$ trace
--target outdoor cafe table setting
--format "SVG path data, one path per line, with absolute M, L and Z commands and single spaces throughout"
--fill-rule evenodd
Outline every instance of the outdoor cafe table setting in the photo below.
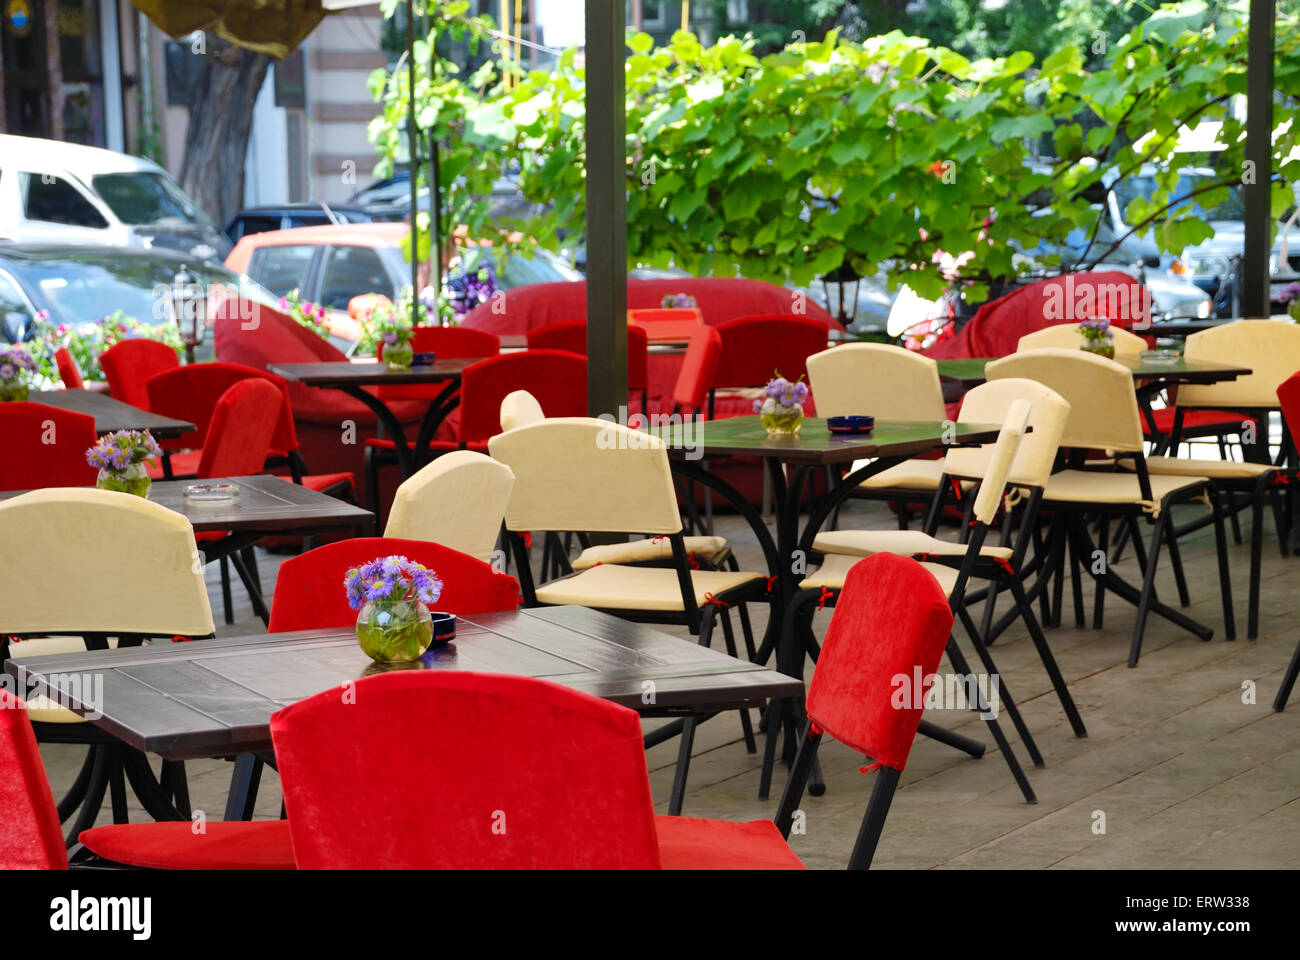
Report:
M 325 629 L 10 659 L 4 667 L 24 688 L 43 693 L 135 749 L 171 760 L 237 756 L 224 819 L 250 819 L 258 759 L 274 764 L 269 721 L 278 709 L 324 690 L 345 687 L 364 676 L 391 669 L 465 670 L 541 678 L 615 702 L 648 717 L 696 716 L 760 705 L 765 700 L 799 695 L 803 681 L 587 607 L 556 607 L 460 615 L 453 640 L 409 663 L 386 665 L 371 662 L 351 628 Z M 156 819 L 186 819 L 158 789 L 141 798 Z M 81 678 L 90 673 L 104 679 L 95 703 L 86 702 Z
M 361 402 L 374 412 L 388 435 L 395 443 L 395 452 L 404 478 L 413 475 L 421 465 L 429 444 L 440 425 L 459 404 L 458 393 L 463 370 L 483 358 L 436 358 L 433 363 L 398 368 L 379 361 L 347 361 L 271 364 L 270 371 L 288 380 L 321 389 L 336 389 Z M 401 422 L 386 403 L 370 388 L 443 383 L 444 387 L 430 404 L 423 417 L 413 446 L 409 443 Z

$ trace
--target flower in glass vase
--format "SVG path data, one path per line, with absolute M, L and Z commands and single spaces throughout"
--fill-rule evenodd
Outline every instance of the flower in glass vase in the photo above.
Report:
M 769 434 L 795 434 L 800 429 L 804 415 L 802 406 L 808 396 L 808 387 L 801 376 L 797 381 L 791 382 L 776 372 L 775 377 L 767 382 L 762 399 L 755 399 L 753 409 L 760 416 L 762 424 Z
M 12 346 L 0 350 L 0 402 L 9 401 L 23 401 L 27 399 L 30 391 L 30 380 L 38 373 L 38 362 L 24 346 Z
M 1090 318 L 1079 322 L 1078 329 L 1082 338 L 1081 349 L 1112 359 L 1115 355 L 1113 335 L 1110 329 L 1110 321 L 1106 318 Z
M 697 303 L 695 298 L 685 293 L 678 293 L 664 296 L 661 302 L 661 306 L 666 309 L 692 309 L 697 307 Z
M 358 642 L 364 652 L 378 663 L 401 663 L 415 661 L 427 650 L 433 640 L 433 625 L 428 605 L 438 601 L 444 585 L 434 572 L 403 556 L 395 555 L 376 559 L 347 571 L 344 581 L 349 607 L 359 611 L 356 628 Z
M 148 431 L 124 431 L 104 435 L 86 451 L 87 463 L 99 469 L 96 485 L 98 488 L 126 493 L 146 498 L 152 483 L 147 467 L 147 461 L 162 454 L 162 450 Z
M 410 367 L 414 355 L 411 343 L 414 333 L 409 299 L 395 306 L 378 306 L 371 314 L 367 323 L 368 333 L 377 347 L 382 344 L 381 358 L 389 367 L 400 368 Z

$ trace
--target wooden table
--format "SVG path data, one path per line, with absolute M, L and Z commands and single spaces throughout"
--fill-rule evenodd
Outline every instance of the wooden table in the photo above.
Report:
M 204 564 L 230 557 L 249 595 L 256 614 L 266 623 L 270 614 L 251 568 L 238 555 L 266 536 L 287 535 L 307 536 L 341 529 L 371 528 L 375 517 L 370 511 L 276 476 L 259 475 L 216 479 L 202 482 L 232 482 L 240 487 L 238 502 L 201 505 L 184 500 L 184 491 L 194 480 L 153 481 L 147 498 L 187 517 L 196 533 L 222 532 L 225 536 L 200 542 L 200 555 Z M 0 501 L 19 495 L 26 491 L 0 491 Z
M 273 364 L 268 369 L 288 380 L 323 389 L 336 389 L 360 401 L 373 411 L 395 444 L 395 453 L 404 477 L 409 477 L 422 465 L 428 446 L 440 424 L 459 403 L 458 391 L 463 370 L 483 358 L 448 358 L 436 360 L 432 365 L 393 368 L 379 362 L 333 362 Z M 407 440 L 403 425 L 390 408 L 369 387 L 446 383 L 445 387 L 430 404 L 423 417 L 413 447 Z
M 84 414 L 94 417 L 96 432 L 101 435 L 122 430 L 140 431 L 147 430 L 156 438 L 171 438 L 198 429 L 192 423 L 137 408 L 117 400 L 105 393 L 82 389 L 31 392 L 29 401 Z
M 84 675 L 103 676 L 101 715 L 91 721 L 134 748 L 174 760 L 240 754 L 244 773 L 252 767 L 255 754 L 272 751 L 269 724 L 273 712 L 311 695 L 386 669 L 372 663 L 360 649 L 352 629 L 332 629 L 83 652 L 74 654 L 11 659 L 4 667 L 25 689 L 36 688 L 77 713 L 95 715 L 94 704 L 78 701 Z M 460 617 L 456 640 L 444 650 L 429 652 L 416 668 L 481 671 L 541 678 L 619 703 L 647 716 L 696 716 L 757 705 L 763 700 L 800 694 L 803 682 L 617 617 L 580 607 L 552 607 Z M 239 768 L 227 807 L 226 819 L 246 819 L 248 783 L 241 783 Z M 163 796 L 150 797 L 151 814 L 180 817 Z M 646 704 L 646 683 L 653 684 L 652 702 Z
M 1250 369 L 1228 364 L 1189 363 L 1180 357 L 1175 363 L 1155 363 L 1117 358 L 1117 362 L 1131 369 L 1135 381 L 1155 381 L 1159 383 L 1157 390 L 1174 384 L 1208 384 L 1235 379 L 1251 373 Z M 958 381 L 967 388 L 985 383 L 985 366 L 996 358 L 954 358 L 937 360 L 940 378 Z

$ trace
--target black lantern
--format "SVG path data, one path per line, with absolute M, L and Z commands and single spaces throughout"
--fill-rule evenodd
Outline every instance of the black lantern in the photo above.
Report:
M 860 277 L 846 260 L 838 267 L 824 276 L 822 280 L 826 294 L 828 311 L 845 327 L 851 324 L 856 315 Z
M 174 276 L 171 291 L 172 312 L 180 334 L 180 338 L 185 347 L 187 363 L 195 363 L 194 351 L 196 347 L 202 344 L 204 338 L 206 323 L 205 311 L 206 299 L 202 288 L 183 266 Z

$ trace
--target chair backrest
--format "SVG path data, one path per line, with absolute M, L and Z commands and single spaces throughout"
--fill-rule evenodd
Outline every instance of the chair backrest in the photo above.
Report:
M 65 386 L 70 389 L 84 388 L 84 382 L 80 370 L 70 352 L 65 347 L 60 347 L 55 352 L 55 358 L 60 377 Z
M 901 772 L 904 768 L 923 710 L 924 695 L 932 681 L 954 621 L 945 593 L 931 574 L 910 558 L 878 552 L 858 562 L 849 570 L 835 607 L 807 693 L 807 713 L 823 730 L 852 749 Z
M 768 314 L 736 318 L 717 325 L 717 329 L 722 339 L 722 348 L 714 385 L 718 387 L 750 387 L 763 385 L 778 372 L 790 382 L 808 374 L 806 363 L 808 357 L 826 348 L 828 329 L 823 322 L 796 315 Z
M 548 417 L 582 416 L 586 414 L 587 361 L 585 356 L 558 350 L 527 350 L 522 352 L 492 357 L 466 367 L 462 374 L 459 437 L 461 443 L 486 440 L 500 431 L 500 407 L 505 396 L 518 389 L 527 390 L 536 398 Z
M 89 415 L 32 402 L 0 402 L 0 447 L 4 452 L 0 459 L 0 490 L 10 490 L 88 486 L 95 484 L 97 471 L 86 462 L 86 450 L 95 444 L 97 437 L 94 418 Z
M 1176 402 L 1179 406 L 1275 408 L 1278 386 L 1300 368 L 1300 324 L 1267 320 L 1241 320 L 1189 335 L 1185 340 L 1184 358 L 1187 362 L 1228 363 L 1250 369 L 1252 373 L 1230 381 L 1204 385 L 1186 384 L 1179 387 Z
M 527 334 L 528 350 L 541 349 L 563 350 L 587 356 L 587 322 L 583 319 L 552 323 L 532 329 Z M 648 367 L 648 337 L 646 328 L 630 322 L 627 329 L 628 386 L 630 390 L 639 390 L 647 387 Z
M 83 633 L 208 636 L 214 629 L 201 563 L 189 519 L 160 505 L 129 494 L 100 489 L 39 489 L 0 503 L 0 526 L 7 544 L 21 545 L 21 549 L 0 550 L 0 584 L 4 584 L 4 602 L 0 606 L 0 632 L 14 634 Z M 44 571 L 38 589 L 15 588 L 32 582 L 34 571 Z
M 1031 403 L 1028 424 L 1034 429 L 1023 436 L 1006 481 L 1020 486 L 1044 487 L 1053 468 L 1063 432 L 1070 412 L 1070 405 L 1058 394 L 1042 383 L 1022 378 L 993 379 L 966 392 L 958 419 L 960 423 L 1004 423 L 1014 404 L 1023 399 Z M 945 457 L 944 471 L 951 476 L 978 479 L 985 478 L 994 444 L 988 444 L 977 447 L 951 449 Z
M 486 331 L 450 326 L 429 326 L 415 328 L 411 344 L 414 352 L 433 352 L 443 358 L 483 358 L 495 356 L 500 352 L 500 341 L 496 335 Z
M 348 699 L 330 689 L 273 714 L 271 729 L 297 866 L 302 869 L 365 869 L 658 868 L 660 862 L 639 717 L 632 711 L 587 694 L 528 677 L 440 670 L 390 673 L 361 679 Z
M 608 421 L 591 418 L 551 418 L 497 435 L 488 442 L 491 455 L 509 466 L 516 478 L 506 515 L 506 528 L 512 531 L 575 531 L 674 534 L 682 530 L 665 444 L 657 437 Z
M 112 396 L 120 401 L 141 409 L 147 409 L 148 398 L 146 381 L 157 374 L 180 366 L 179 358 L 172 348 L 158 341 L 141 338 L 134 338 L 120 341 L 100 355 L 99 360 Z
M 4 811 L 3 825 L 0 829 L 0 870 L 39 869 L 66 869 L 67 856 L 55 803 L 27 712 L 22 701 L 0 688 L 0 772 L 0 810 Z
M 516 390 L 506 396 L 502 401 L 500 419 L 501 430 L 505 431 L 544 419 L 545 414 L 536 398 L 526 390 Z
M 264 379 L 248 378 L 237 382 L 225 390 L 215 404 L 196 474 L 200 478 L 256 475 L 262 472 L 284 404 L 282 388 Z
M 853 343 L 822 350 L 807 359 L 811 388 L 819 417 L 866 415 L 885 420 L 941 421 L 947 418 L 937 362 L 914 351 L 887 344 Z
M 1293 374 L 1281 383 L 1276 391 L 1282 415 L 1293 439 L 1300 437 L 1300 371 Z
M 436 609 L 458 615 L 517 609 L 520 588 L 514 578 L 475 558 L 444 545 L 423 540 L 371 537 L 332 542 L 284 561 L 277 575 L 268 628 L 272 632 L 348 627 L 356 624 L 357 612 L 349 608 L 343 584 L 346 571 L 378 558 L 395 555 L 404 556 L 433 570 L 445 584 Z
M 1082 335 L 1077 324 L 1055 324 L 1022 336 L 1017 343 L 1016 352 L 1046 348 L 1081 349 Z M 1112 325 L 1110 330 L 1117 360 L 1127 359 L 1136 361 L 1142 352 L 1147 349 L 1147 343 L 1143 338 L 1121 327 Z
M 1013 354 L 988 363 L 985 371 L 987 379 L 1020 378 L 1035 380 L 1049 387 L 1069 404 L 1070 410 L 1060 441 L 1060 446 L 1121 452 L 1139 452 L 1143 450 L 1143 434 L 1131 370 L 1115 361 L 1078 349 L 1047 348 Z
M 1028 423 L 1031 407 L 1029 400 L 1020 399 L 1013 402 L 1007 411 L 996 441 L 992 446 L 982 482 L 973 507 L 974 518 L 980 523 L 991 526 L 1002 500 L 1009 472 L 1020 446 Z
M 714 326 L 701 325 L 691 336 L 672 393 L 672 398 L 675 405 L 697 412 L 705 412 L 709 390 L 714 389 L 723 340 Z
M 234 363 L 214 362 L 186 365 L 151 377 L 146 384 L 150 411 L 196 424 L 198 430 L 161 442 L 165 449 L 202 448 L 206 442 L 211 419 L 219 398 L 235 383 L 252 378 L 267 380 L 281 390 L 283 401 L 270 445 L 273 450 L 284 453 L 297 449 L 298 441 L 289 398 L 289 384 L 284 379 L 265 370 Z
M 403 482 L 396 492 L 384 533 L 385 537 L 433 541 L 490 563 L 515 479 L 508 466 L 481 453 L 463 450 L 447 453 L 435 459 Z

